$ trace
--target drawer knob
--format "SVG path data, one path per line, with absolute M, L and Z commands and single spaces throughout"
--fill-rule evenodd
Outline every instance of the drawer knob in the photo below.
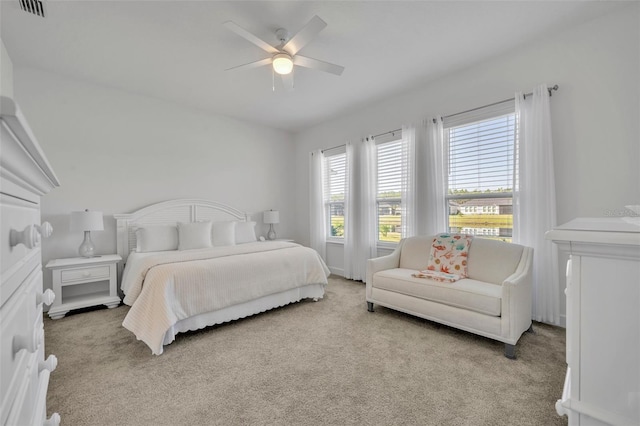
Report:
M 40 245 L 41 238 L 40 234 L 37 230 L 35 225 L 28 225 L 21 231 L 17 231 L 11 228 L 10 235 L 10 246 L 13 247 L 22 244 L 27 248 L 31 249 Z
M 61 422 L 61 419 L 59 414 L 57 413 L 53 413 L 50 417 L 43 422 L 43 426 L 59 426 Z
M 53 229 L 52 225 L 48 222 L 44 222 L 40 225 L 36 225 L 36 229 L 40 234 L 42 238 L 49 238 L 53 233 Z
M 55 294 L 51 289 L 47 289 L 42 293 L 38 293 L 36 296 L 36 304 L 38 305 L 42 303 L 43 303 L 48 306 L 52 304 L 54 302 L 55 298 Z
M 85 271 L 84 273 L 83 271 L 83 277 L 86 278 L 87 278 L 91 277 L 91 273 L 89 271 Z
M 28 335 L 17 335 L 13 337 L 13 351 L 15 355 L 20 351 L 24 349 L 31 353 L 36 352 L 38 345 L 38 337 L 35 332 Z
M 46 360 L 42 361 L 39 362 L 39 372 L 43 372 L 41 371 L 46 370 L 52 372 L 57 368 L 58 362 L 57 357 L 54 355 L 49 355 L 49 356 Z

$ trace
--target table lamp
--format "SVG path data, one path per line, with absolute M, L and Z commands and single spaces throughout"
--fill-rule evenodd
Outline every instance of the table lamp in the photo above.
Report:
M 90 231 L 104 231 L 103 218 L 102 212 L 85 210 L 86 211 L 76 211 L 71 213 L 70 227 L 71 231 L 84 231 L 84 240 L 78 250 L 80 256 L 89 258 L 95 256 L 95 247 L 91 239 Z
M 267 239 L 272 240 L 276 240 L 276 235 L 273 224 L 279 224 L 279 211 L 270 210 L 263 212 L 263 222 L 270 225 L 270 227 L 267 235 Z

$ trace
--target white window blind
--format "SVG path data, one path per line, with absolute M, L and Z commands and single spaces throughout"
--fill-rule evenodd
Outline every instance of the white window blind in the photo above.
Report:
M 327 157 L 326 158 L 326 171 L 325 176 L 327 177 L 325 181 L 325 199 L 329 201 L 344 201 L 345 191 L 346 153 L 342 153 Z
M 402 141 L 400 132 L 388 134 L 383 138 L 376 138 L 377 160 L 377 185 L 376 189 L 378 241 L 389 242 L 398 242 L 401 238 L 401 230 L 402 218 L 401 213 L 402 181 Z
M 399 198 L 401 189 L 402 167 L 401 155 L 402 155 L 402 144 L 401 140 L 391 141 L 392 142 L 381 143 L 377 145 L 377 156 L 378 160 L 377 173 L 378 179 L 377 192 L 378 198 Z
M 326 216 L 329 222 L 328 231 L 328 237 L 337 238 L 344 238 L 344 222 L 346 171 L 346 153 L 344 147 L 341 149 L 325 152 L 325 170 L 324 193 Z
M 477 192 L 503 192 L 507 190 L 511 191 L 513 186 L 514 158 L 515 114 L 510 114 L 448 129 L 449 149 L 449 193 L 462 191 Z

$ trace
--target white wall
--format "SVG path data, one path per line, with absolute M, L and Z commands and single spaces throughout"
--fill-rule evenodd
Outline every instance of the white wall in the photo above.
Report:
M 13 98 L 13 65 L 4 44 L 0 38 L 0 96 L 4 96 Z
M 372 105 L 364 106 L 361 110 L 296 134 L 297 196 L 298 210 L 296 239 L 305 243 L 309 241 L 308 156 L 313 149 L 331 147 L 349 140 L 356 141 L 369 134 L 375 134 L 399 128 L 403 124 L 440 114 L 447 115 L 512 97 L 516 91 L 529 91 L 539 83 L 558 84 L 560 88 L 551 100 L 559 224 L 580 216 L 602 217 L 612 212 L 621 211 L 624 205 L 640 203 L 640 133 L 639 129 L 640 107 L 640 9 L 637 2 L 615 12 L 557 34 L 549 35 L 546 39 L 431 82 L 419 89 Z M 329 245 L 327 258 L 337 260 L 332 265 L 336 271 L 341 268 L 342 246 Z M 421 215 L 429 215 L 429 207 L 421 203 Z
M 16 67 L 14 76 L 16 98 L 46 155 L 60 180 L 61 186 L 42 198 L 42 219 L 51 222 L 54 228 L 54 235 L 43 243 L 43 260 L 75 256 L 83 237 L 81 233 L 69 232 L 69 215 L 70 211 L 86 209 L 104 211 L 105 231 L 91 233 L 99 254 L 116 253 L 116 238 L 114 214 L 130 212 L 150 204 L 174 198 L 201 198 L 213 200 L 256 214 L 259 234 L 266 235 L 267 227 L 261 224 L 263 211 L 271 208 L 280 210 L 280 224 L 276 226 L 278 235 L 284 237 L 294 234 L 295 218 L 294 191 L 287 185 L 295 179 L 293 141 L 289 133 L 183 107 L 163 101 L 64 78 L 54 74 L 33 69 Z M 51 283 L 50 273 L 45 272 L 45 287 Z

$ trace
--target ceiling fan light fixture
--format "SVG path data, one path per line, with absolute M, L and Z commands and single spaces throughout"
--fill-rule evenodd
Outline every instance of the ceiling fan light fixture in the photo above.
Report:
M 293 62 L 291 57 L 287 54 L 283 53 L 278 53 L 273 58 L 272 65 L 275 72 L 282 75 L 286 75 L 291 73 L 293 68 Z

